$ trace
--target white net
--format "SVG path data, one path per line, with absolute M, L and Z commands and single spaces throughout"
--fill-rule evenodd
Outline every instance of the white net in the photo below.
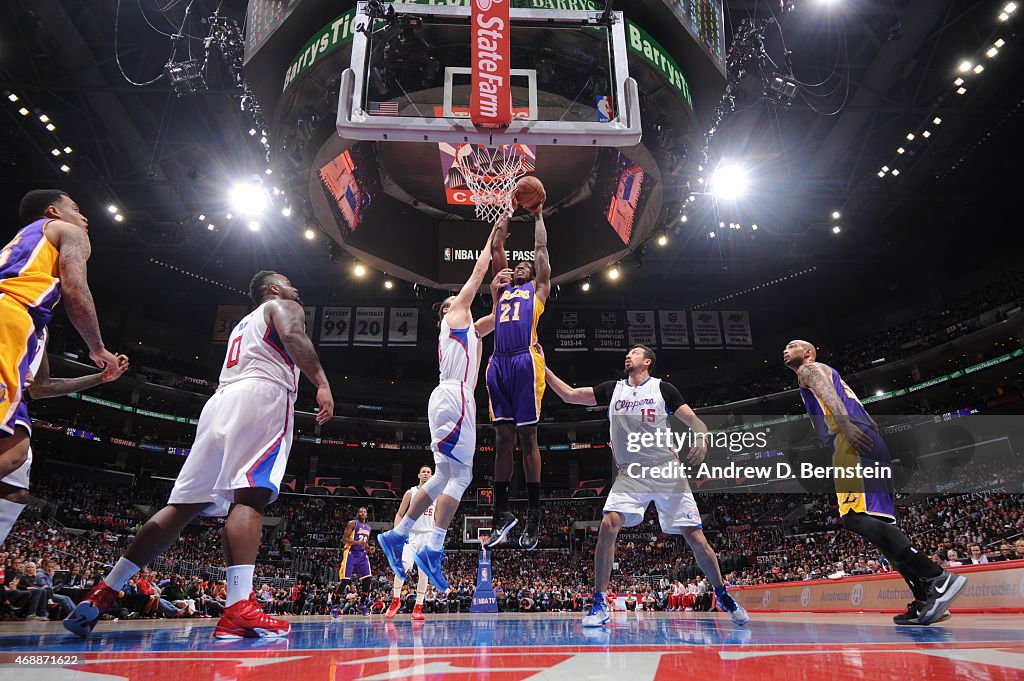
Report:
M 518 179 L 527 172 L 525 157 L 516 146 L 501 146 L 493 149 L 484 146 L 468 145 L 469 154 L 459 156 L 456 163 L 463 174 L 474 204 L 477 218 L 490 224 L 512 213 L 512 200 Z

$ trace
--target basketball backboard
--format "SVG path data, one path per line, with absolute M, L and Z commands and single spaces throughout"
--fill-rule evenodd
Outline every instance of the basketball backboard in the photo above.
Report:
M 463 543 L 472 544 L 481 544 L 491 534 L 492 518 L 489 516 L 483 516 L 479 517 L 471 516 L 464 517 L 463 539 Z
M 641 132 L 637 85 L 629 76 L 624 23 L 621 13 L 604 14 L 587 10 L 509 9 L 509 29 L 502 35 L 508 47 L 508 83 L 499 90 L 510 95 L 511 121 L 496 127 L 476 126 L 470 116 L 473 81 L 472 7 L 391 4 L 386 17 L 363 1 L 357 5 L 351 63 L 342 76 L 337 125 L 339 135 L 350 139 L 388 141 L 471 143 L 490 146 L 509 145 L 630 146 L 639 143 Z

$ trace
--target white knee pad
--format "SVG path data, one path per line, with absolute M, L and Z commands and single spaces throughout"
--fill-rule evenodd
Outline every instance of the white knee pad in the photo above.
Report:
M 449 477 L 449 465 L 447 461 L 436 461 L 434 475 L 422 486 L 421 490 L 430 498 L 433 503 L 444 490 Z

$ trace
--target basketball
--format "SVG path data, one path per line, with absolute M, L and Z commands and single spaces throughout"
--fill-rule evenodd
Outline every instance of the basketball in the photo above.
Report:
M 517 183 L 515 194 L 515 199 L 517 203 L 527 210 L 531 212 L 544 202 L 546 198 L 546 193 L 543 185 L 541 181 L 535 177 L 531 176 L 527 176 L 520 179 Z

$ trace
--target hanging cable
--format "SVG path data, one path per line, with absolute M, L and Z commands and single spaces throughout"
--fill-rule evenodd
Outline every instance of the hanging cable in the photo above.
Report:
M 153 84 L 165 77 L 165 73 L 161 72 L 158 76 L 148 81 L 142 82 L 137 82 L 131 79 L 125 71 L 120 59 L 118 42 L 119 30 L 119 17 L 121 4 L 121 0 L 117 0 L 117 4 L 115 8 L 114 47 L 114 51 L 115 61 L 124 79 L 132 85 L 138 87 L 145 87 Z M 169 62 L 173 57 L 173 45 L 171 55 L 168 60 Z

